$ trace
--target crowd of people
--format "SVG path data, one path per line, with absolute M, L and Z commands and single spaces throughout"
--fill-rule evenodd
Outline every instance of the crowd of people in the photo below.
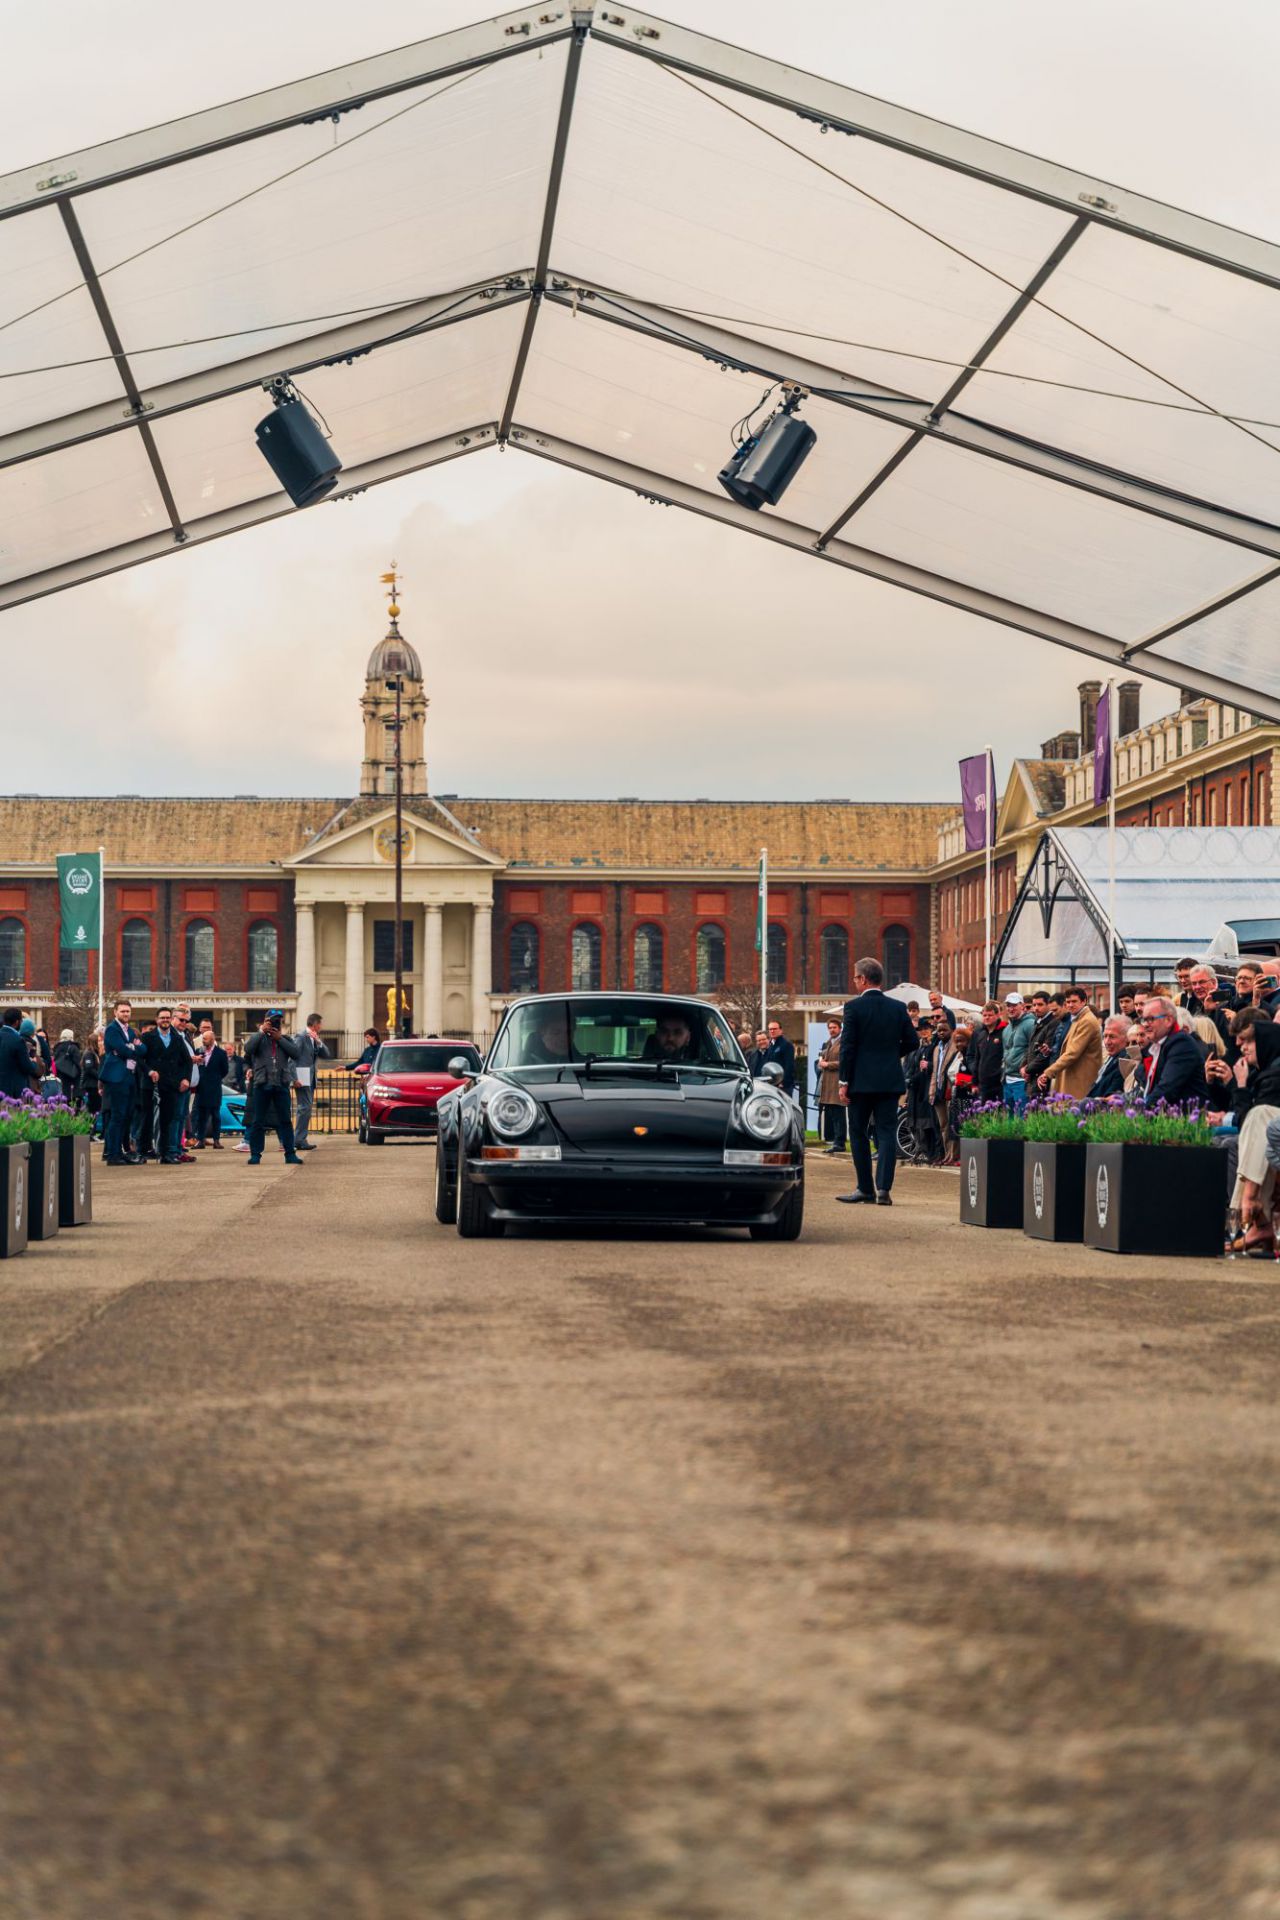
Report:
M 131 1004 L 122 998 L 109 1019 L 80 1045 L 72 1028 L 62 1029 L 56 1043 L 20 1008 L 7 1008 L 0 1017 L 0 1092 L 16 1099 L 31 1088 L 61 1094 L 70 1105 L 93 1116 L 107 1166 L 194 1164 L 196 1151 L 222 1149 L 223 1091 L 246 1095 L 244 1133 L 236 1143 L 251 1165 L 260 1165 L 268 1129 L 274 1132 L 288 1164 L 301 1165 L 301 1153 L 316 1150 L 309 1136 L 319 1060 L 330 1058 L 320 1015 L 312 1013 L 300 1035 L 284 1034 L 282 1010 L 270 1009 L 249 1039 L 224 1045 L 209 1018 L 194 1022 L 187 1003 L 164 1006 L 134 1029 Z
M 914 1030 L 914 1043 L 903 1059 L 904 1090 L 900 1110 L 916 1160 L 938 1166 L 958 1164 L 961 1128 L 966 1112 L 977 1103 L 1001 1102 L 1015 1110 L 1033 1098 L 1061 1097 L 1076 1102 L 1120 1099 L 1148 1110 L 1196 1111 L 1228 1154 L 1229 1236 L 1233 1248 L 1262 1256 L 1277 1251 L 1272 1205 L 1280 1175 L 1280 958 L 1242 961 L 1228 980 L 1211 966 L 1190 956 L 1177 964 L 1176 981 L 1150 988 L 1122 986 L 1114 1010 L 1096 1009 L 1082 986 L 988 1000 L 973 1023 L 958 1017 L 937 991 L 929 991 L 927 1007 L 909 1001 L 904 1010 Z M 842 1097 L 840 1061 L 850 1014 L 832 1019 L 815 1067 L 822 1135 L 832 1156 L 851 1150 L 848 1102 Z

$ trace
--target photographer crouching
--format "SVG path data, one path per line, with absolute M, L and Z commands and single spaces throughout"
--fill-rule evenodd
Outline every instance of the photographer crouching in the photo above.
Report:
M 268 1120 L 272 1124 L 282 1146 L 287 1165 L 304 1165 L 296 1150 L 290 1095 L 291 1064 L 297 1062 L 303 1050 L 299 1040 L 283 1035 L 283 1012 L 273 1009 L 266 1013 L 257 1032 L 249 1039 L 243 1051 L 249 1080 L 248 1166 L 260 1165 Z

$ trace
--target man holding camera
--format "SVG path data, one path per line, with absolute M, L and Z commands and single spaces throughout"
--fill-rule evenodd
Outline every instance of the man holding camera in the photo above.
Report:
M 245 1045 L 245 1059 L 250 1082 L 248 1143 L 250 1151 L 247 1166 L 261 1164 L 267 1121 L 271 1121 L 282 1147 L 286 1163 L 292 1165 L 303 1164 L 296 1150 L 290 1095 L 291 1063 L 296 1064 L 302 1051 L 300 1041 L 283 1034 L 283 1012 L 273 1008 L 265 1014 L 258 1030 Z

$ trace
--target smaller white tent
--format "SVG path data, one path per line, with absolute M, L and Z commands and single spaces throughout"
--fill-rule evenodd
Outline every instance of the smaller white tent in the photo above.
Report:
M 903 983 L 888 990 L 888 996 L 905 1004 L 915 1000 L 923 1012 L 928 1006 L 928 990 L 915 984 Z M 977 1020 L 981 1011 L 980 1006 L 943 993 L 941 997 L 945 1006 L 959 1017 Z
M 1171 980 L 1179 957 L 1209 957 L 1224 924 L 1249 920 L 1280 898 L 1280 828 L 1236 826 L 1179 828 L 1126 827 L 1116 831 L 1115 926 L 1119 971 L 1137 984 Z M 995 954 L 996 977 L 1003 984 L 1104 984 L 1109 976 L 1106 936 L 1109 882 L 1108 834 L 1105 828 L 1048 829 L 1035 850 Z

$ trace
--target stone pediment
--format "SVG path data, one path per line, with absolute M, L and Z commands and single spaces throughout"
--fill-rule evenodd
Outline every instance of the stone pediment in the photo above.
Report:
M 384 872 L 395 866 L 395 809 L 390 805 L 365 812 L 355 822 L 345 817 L 331 830 L 283 863 L 288 868 L 313 870 L 325 868 L 361 868 Z M 404 806 L 402 823 L 405 840 L 403 855 L 405 870 L 426 868 L 503 869 L 505 860 L 449 826 L 419 803 Z

